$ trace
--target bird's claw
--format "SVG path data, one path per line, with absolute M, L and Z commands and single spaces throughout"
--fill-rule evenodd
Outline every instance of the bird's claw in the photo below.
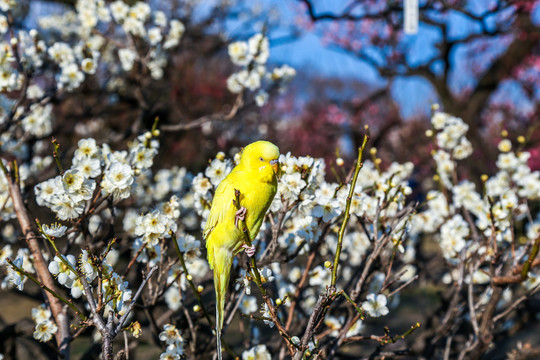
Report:
M 242 247 L 243 248 L 244 248 L 246 253 L 248 256 L 249 257 L 253 257 L 255 255 L 256 249 L 254 245 L 248 246 L 247 244 L 243 244 Z
M 245 219 L 246 214 L 247 210 L 245 207 L 241 207 L 237 212 L 236 210 L 235 217 L 235 225 L 238 229 L 238 222 L 239 220 L 244 221 Z

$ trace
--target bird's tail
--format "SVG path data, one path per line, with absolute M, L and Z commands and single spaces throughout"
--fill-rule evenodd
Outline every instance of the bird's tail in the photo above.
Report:
M 223 327 L 225 302 L 227 289 L 228 287 L 233 254 L 223 250 L 215 254 L 214 261 L 214 281 L 216 297 L 216 331 L 217 347 L 218 359 L 222 360 L 221 341 L 221 332 Z

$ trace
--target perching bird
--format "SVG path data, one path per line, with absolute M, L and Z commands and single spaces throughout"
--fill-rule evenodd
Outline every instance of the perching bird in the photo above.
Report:
M 242 152 L 240 162 L 224 180 L 217 187 L 204 231 L 210 268 L 213 269 L 216 298 L 216 331 L 218 358 L 222 360 L 221 347 L 221 331 L 223 326 L 224 308 L 226 293 L 228 287 L 230 271 L 234 256 L 244 248 L 249 256 L 254 256 L 255 247 L 250 247 L 245 244 L 244 234 L 239 228 L 238 220 L 245 220 L 248 231 L 252 241 L 256 236 L 261 226 L 265 215 L 277 191 L 277 179 L 279 151 L 278 147 L 267 141 L 257 141 L 245 147 Z M 240 191 L 240 210 L 235 204 L 235 190 Z

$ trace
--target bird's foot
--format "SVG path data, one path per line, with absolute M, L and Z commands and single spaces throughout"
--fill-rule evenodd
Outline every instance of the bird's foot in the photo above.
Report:
M 243 248 L 244 248 L 246 253 L 248 256 L 249 257 L 253 257 L 255 255 L 256 249 L 254 245 L 248 246 L 247 244 L 243 244 L 242 247 Z
M 244 221 L 246 216 L 247 210 L 245 207 L 241 207 L 235 214 L 235 225 L 238 229 L 238 222 L 239 220 Z

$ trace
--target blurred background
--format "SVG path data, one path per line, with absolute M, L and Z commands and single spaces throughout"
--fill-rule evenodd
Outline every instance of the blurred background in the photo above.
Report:
M 471 170 L 480 173 L 488 172 L 496 154 L 495 146 L 504 128 L 514 140 L 519 134 L 527 137 L 526 149 L 532 152 L 531 164 L 536 170 L 540 165 L 538 121 L 540 9 L 537 1 L 420 1 L 417 34 L 403 34 L 403 7 L 400 1 L 303 0 L 299 1 L 150 1 L 152 7 L 181 20 L 187 27 L 180 45 L 172 53 L 161 79 L 150 79 L 134 69 L 122 84 L 104 71 L 91 77 L 79 91 L 63 94 L 56 101 L 62 105 L 55 108 L 55 131 L 74 141 L 79 137 L 106 135 L 103 125 L 124 137 L 132 136 L 137 129 L 150 127 L 157 115 L 161 125 L 186 125 L 163 136 L 171 158 L 162 160 L 170 163 L 181 162 L 193 170 L 200 169 L 216 151 L 241 146 L 254 139 L 265 138 L 276 142 L 284 153 L 324 157 L 329 161 L 338 154 L 346 159 L 354 157 L 366 124 L 371 127 L 371 145 L 379 148 L 383 160 L 413 161 L 421 173 L 431 147 L 423 133 L 428 127 L 432 104 L 437 103 L 442 110 L 462 118 L 469 126 L 468 136 L 474 147 Z M 297 75 L 287 89 L 273 94 L 263 107 L 245 106 L 231 119 L 201 119 L 207 115 L 226 112 L 234 103 L 235 96 L 227 90 L 226 79 L 238 68 L 228 59 L 227 48 L 229 43 L 246 39 L 263 31 L 270 40 L 270 65 L 287 64 L 295 68 Z M 17 18 L 20 27 L 33 28 L 50 15 L 62 17 L 76 2 L 68 0 L 22 1 Z M 51 27 L 50 32 L 67 31 Z

